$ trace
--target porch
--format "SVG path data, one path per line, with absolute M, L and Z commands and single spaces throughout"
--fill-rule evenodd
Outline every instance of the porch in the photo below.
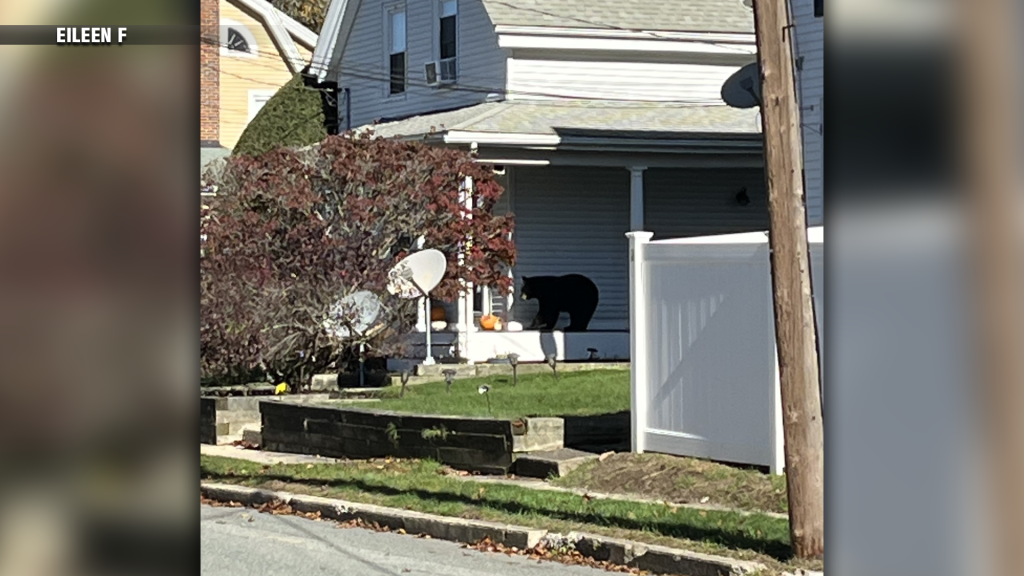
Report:
M 667 104 L 600 105 L 507 101 L 416 117 L 373 127 L 376 134 L 420 139 L 437 146 L 456 147 L 474 152 L 478 162 L 491 164 L 505 191 L 494 211 L 515 214 L 516 266 L 510 271 L 515 290 L 508 297 L 495 294 L 486 286 L 470 286 L 458 302 L 431 302 L 431 308 L 443 308 L 443 318 L 431 332 L 431 356 L 459 358 L 478 363 L 516 353 L 522 362 L 540 362 L 553 353 L 559 361 L 629 360 L 629 251 L 626 232 L 650 229 L 659 239 L 764 230 L 768 223 L 760 133 L 755 111 L 716 106 L 682 106 Z M 569 319 L 564 313 L 553 332 L 481 330 L 478 318 L 491 313 L 504 321 L 529 326 L 537 313 L 537 302 L 520 299 L 523 277 L 564 275 L 580 273 L 596 283 L 601 297 L 587 332 L 562 332 Z M 409 335 L 408 359 L 427 359 L 426 331 L 429 318 L 421 310 L 416 333 Z

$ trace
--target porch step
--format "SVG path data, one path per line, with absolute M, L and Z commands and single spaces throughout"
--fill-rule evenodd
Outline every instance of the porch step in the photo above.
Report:
M 568 448 L 562 448 L 555 450 L 530 453 L 517 456 L 514 465 L 514 473 L 519 476 L 545 479 L 553 477 L 562 477 L 581 465 L 591 460 L 598 459 L 598 455 Z
M 465 364 L 444 364 L 424 365 L 420 364 L 415 366 L 414 372 L 415 376 L 439 377 L 443 380 L 443 372 L 446 370 L 456 370 L 456 378 L 462 378 L 476 376 L 476 366 Z

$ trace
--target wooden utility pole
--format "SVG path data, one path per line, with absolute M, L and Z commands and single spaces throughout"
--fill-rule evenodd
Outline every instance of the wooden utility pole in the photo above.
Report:
M 790 25 L 787 0 L 753 0 L 758 60 L 762 78 L 762 117 L 768 196 L 772 280 L 784 434 L 784 444 L 791 540 L 795 555 L 802 558 L 824 557 L 824 491 L 823 430 L 814 314 L 811 291 L 805 209 L 800 117 L 794 79 L 792 42 L 794 28 Z
M 1019 131 L 1021 116 L 1019 101 L 1021 96 L 1019 56 L 1021 43 L 1014 27 L 1016 4 L 1007 0 L 982 0 L 964 10 L 959 29 L 961 58 L 958 82 L 964 104 L 959 125 L 965 159 L 969 231 L 973 234 L 970 275 L 975 293 L 977 364 L 981 369 L 976 389 L 984 416 L 978 419 L 982 434 L 980 447 L 988 464 L 986 489 L 980 491 L 989 500 L 981 504 L 991 516 L 989 549 L 976 551 L 990 557 L 994 574 L 1011 574 L 1020 569 L 1020 539 L 1024 529 L 1024 444 L 1024 419 L 1020 418 L 1024 400 L 1024 308 L 1020 296 L 1024 290 L 1024 238 L 1022 213 L 1020 156 L 1024 150 Z

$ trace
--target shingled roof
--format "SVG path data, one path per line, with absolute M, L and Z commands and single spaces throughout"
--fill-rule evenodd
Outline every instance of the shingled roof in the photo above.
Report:
M 494 24 L 498 26 L 523 26 L 607 29 L 614 30 L 684 32 L 721 32 L 754 33 L 753 11 L 744 6 L 741 0 L 482 0 Z
M 690 134 L 708 134 L 740 136 L 755 136 L 759 134 L 756 109 L 743 110 L 721 105 L 696 106 L 667 103 L 607 103 L 582 101 L 560 102 L 538 101 L 506 101 L 480 104 L 457 110 L 427 114 L 373 126 L 374 134 L 386 137 L 408 137 L 453 130 L 499 134 L 536 135 L 582 135 L 599 132 L 620 137 L 678 137 Z

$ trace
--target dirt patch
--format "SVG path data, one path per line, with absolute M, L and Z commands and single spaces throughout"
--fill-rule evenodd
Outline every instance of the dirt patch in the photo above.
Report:
M 556 485 L 589 490 L 602 493 L 626 494 L 676 503 L 699 503 L 751 511 L 787 513 L 785 476 L 768 475 L 758 471 L 695 459 L 655 454 L 622 454 L 610 455 L 602 461 L 595 461 L 584 464 L 565 477 L 552 482 Z

